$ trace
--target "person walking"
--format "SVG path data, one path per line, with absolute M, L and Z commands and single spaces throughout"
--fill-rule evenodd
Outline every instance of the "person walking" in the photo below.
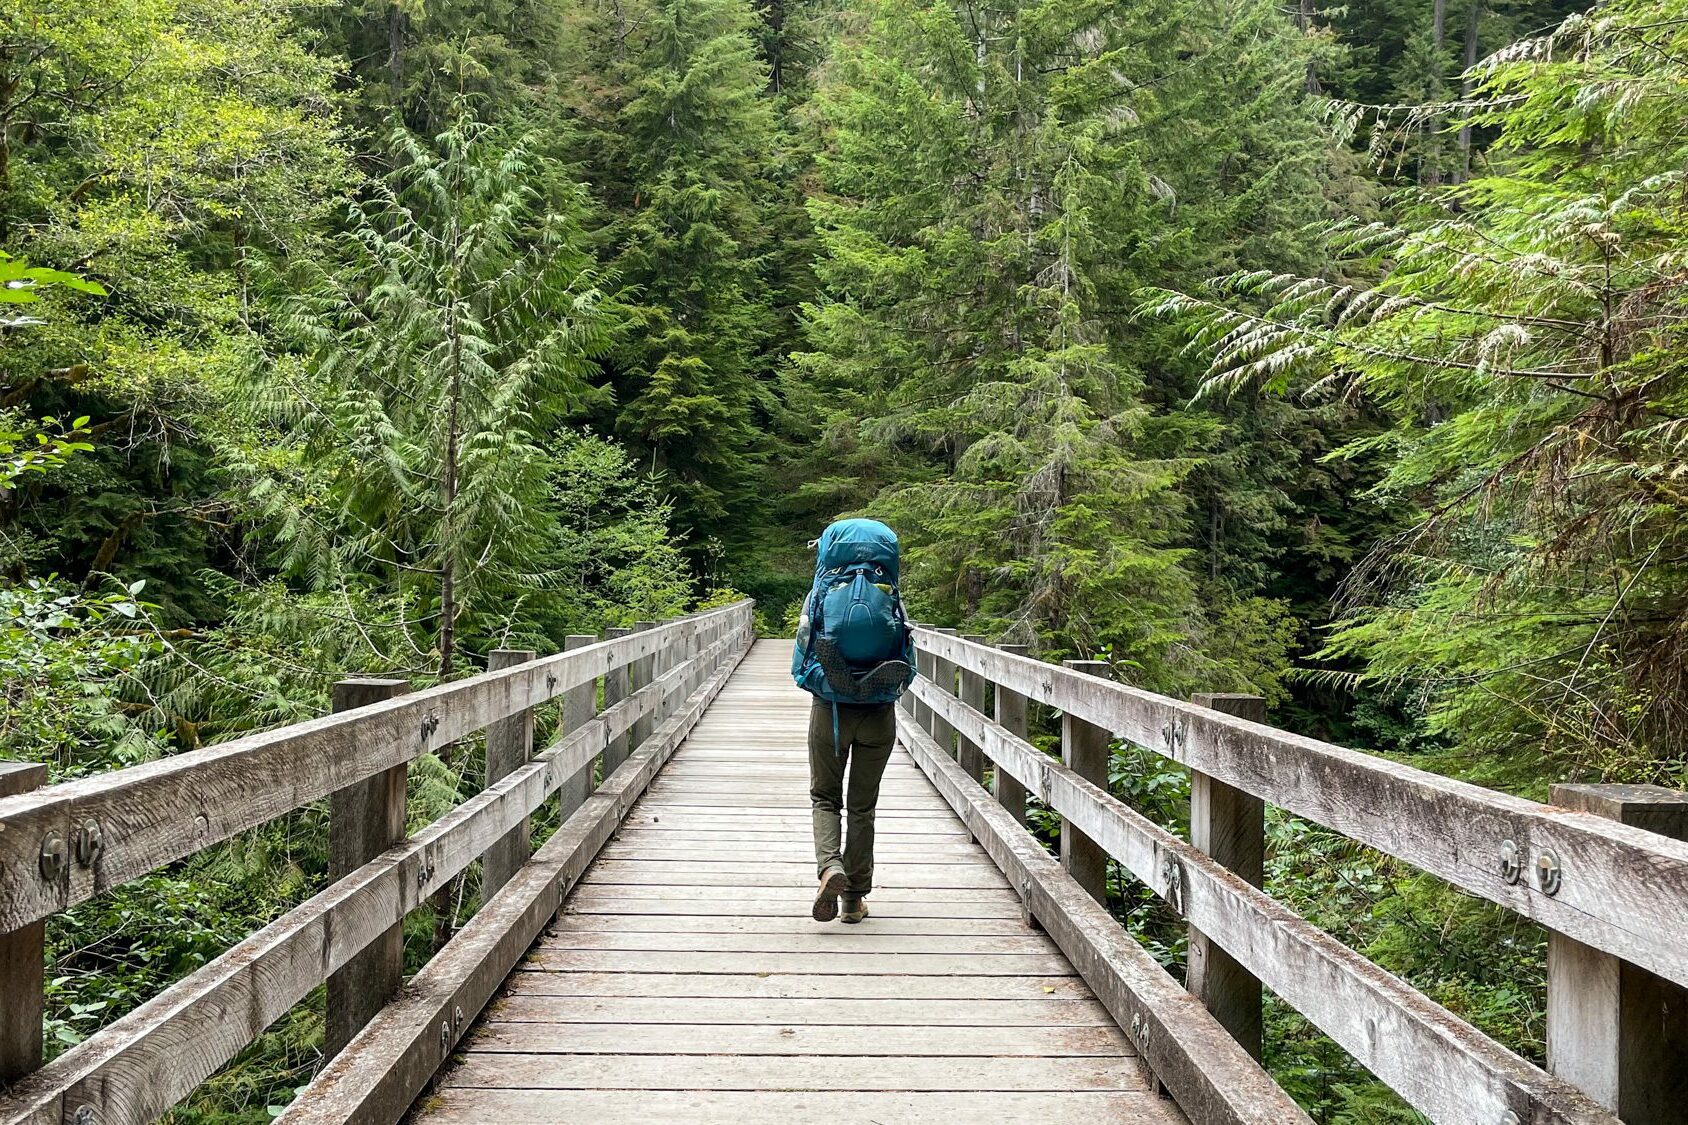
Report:
M 881 780 L 896 739 L 896 702 L 914 678 L 913 636 L 900 597 L 900 551 L 896 534 L 885 524 L 866 518 L 831 523 L 818 540 L 815 578 L 800 617 L 792 664 L 794 682 L 813 695 L 808 734 L 812 823 L 818 882 L 811 914 L 816 921 L 858 923 L 868 916 L 865 898 L 872 888 L 874 827 Z

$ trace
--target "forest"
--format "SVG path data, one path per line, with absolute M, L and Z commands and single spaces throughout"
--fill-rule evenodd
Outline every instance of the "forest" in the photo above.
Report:
M 1539 800 L 1554 781 L 1688 782 L 1688 0 L 1355 0 L 1343 6 L 1215 0 L 0 0 L 0 758 L 46 762 L 55 781 L 125 766 L 325 713 L 337 678 L 378 672 L 425 684 L 476 673 L 493 647 L 560 650 L 564 638 L 754 596 L 762 636 L 790 636 L 813 563 L 806 545 L 836 516 L 869 513 L 899 530 L 913 615 L 1058 658 L 1104 658 L 1125 681 L 1176 697 L 1199 691 L 1264 695 L 1273 724 Z M 1529 1059 L 1543 1058 L 1545 934 L 1530 923 L 1311 824 L 1273 812 L 1268 885 L 1312 920 Z M 324 813 L 306 810 L 60 914 L 49 929 L 49 1054 L 73 1045 L 325 884 Z M 268 1121 L 321 1064 L 321 995 L 300 1006 L 171 1116 L 178 1123 Z M 1294 1011 L 1269 1008 L 1266 1065 L 1317 1121 L 1376 1123 L 1422 1120 Z M 1115 745 L 1113 792 L 1168 825 L 1187 815 L 1188 778 L 1151 753 Z M 420 825 L 475 791 L 474 753 L 413 764 L 409 815 Z M 1183 927 L 1123 875 L 1111 907 L 1176 972 Z M 464 883 L 406 930 L 409 955 L 423 960 L 476 905 Z

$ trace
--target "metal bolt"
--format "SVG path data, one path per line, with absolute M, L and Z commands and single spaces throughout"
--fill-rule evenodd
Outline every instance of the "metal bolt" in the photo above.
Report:
M 50 881 L 57 881 L 68 867 L 69 849 L 63 836 L 55 829 L 50 829 L 43 838 L 39 858 L 39 866 L 42 877 Z
M 204 813 L 200 813 L 195 816 L 194 823 L 196 835 L 203 836 L 207 835 L 209 831 L 209 817 Z
M 431 737 L 437 730 L 439 726 L 439 720 L 437 716 L 431 713 L 424 716 L 420 725 L 421 737 L 424 739 Z
M 1169 854 L 1164 858 L 1162 871 L 1166 887 L 1165 900 L 1174 913 L 1182 916 L 1184 912 L 1182 896 L 1182 869 L 1174 856 Z
M 103 831 L 97 819 L 89 818 L 80 825 L 75 834 L 75 849 L 77 861 L 84 867 L 91 867 L 103 852 Z
M 1521 1125 L 1521 1121 L 1517 1114 L 1511 1110 L 1505 1110 L 1499 1120 L 1499 1125 Z
M 1562 885 L 1562 870 L 1557 856 L 1551 851 L 1543 851 L 1538 856 L 1536 862 L 1536 877 L 1538 885 L 1542 892 L 1550 896 L 1555 895 Z
M 454 1006 L 453 1015 L 454 1026 L 460 1028 L 464 1020 L 464 1013 L 461 1006 Z
M 75 1125 L 95 1125 L 98 1116 L 92 1106 L 82 1105 L 77 1110 L 74 1116 Z
M 1522 862 L 1519 850 L 1515 842 L 1509 838 L 1502 841 L 1498 851 L 1501 876 L 1506 883 L 1515 884 L 1519 882 L 1522 872 Z
M 547 690 L 553 691 L 558 681 L 558 679 L 555 673 L 548 673 L 546 678 Z
M 442 1053 L 450 1052 L 451 1030 L 449 1023 L 442 1021 L 440 1032 L 440 1038 Z
M 430 877 L 430 872 L 427 864 L 422 864 L 417 871 L 417 883 L 419 887 L 425 885 L 428 881 Z

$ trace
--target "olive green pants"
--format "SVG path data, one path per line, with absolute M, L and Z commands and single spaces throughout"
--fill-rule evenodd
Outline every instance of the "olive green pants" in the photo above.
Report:
M 814 846 L 819 879 L 829 867 L 843 866 L 848 882 L 848 893 L 867 894 L 872 886 L 875 813 L 882 776 L 893 748 L 896 722 L 894 704 L 870 705 L 839 704 L 837 708 L 837 741 L 835 746 L 833 704 L 817 699 L 811 709 L 808 738 Z

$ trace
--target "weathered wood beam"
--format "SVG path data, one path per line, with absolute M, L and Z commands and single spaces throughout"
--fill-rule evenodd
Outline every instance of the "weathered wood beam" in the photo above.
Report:
M 279 1118 L 282 1125 L 355 1122 L 365 1125 L 399 1121 L 479 1013 L 558 910 L 563 901 L 636 800 L 726 682 L 748 646 L 739 635 L 737 650 L 608 779 L 534 856 L 528 865 L 410 982 L 401 1000 L 385 1009 L 333 1063 L 329 1064 Z
M 631 665 L 625 662 L 606 671 L 604 678 L 604 706 L 608 708 L 626 698 L 632 690 Z M 606 749 L 602 761 L 602 776 L 607 777 L 626 759 L 630 750 L 630 735 L 619 735 Z M 605 640 L 615 640 L 631 635 L 632 629 L 624 627 L 612 627 L 605 630 Z
M 1079 825 L 1130 872 L 1377 1076 L 1433 1121 L 1457 1125 L 1504 1121 L 1508 1112 L 1533 1125 L 1616 1125 L 1616 1119 L 1581 1091 L 1535 1067 L 1207 856 L 1022 740 L 949 704 L 953 721 L 968 727 L 998 768 L 1010 771 L 1057 813 Z M 925 693 L 934 708 L 947 706 L 927 685 L 917 683 L 912 690 Z
M 0 933 L 16 929 L 371 776 L 448 745 L 495 720 L 537 706 L 610 669 L 653 653 L 680 631 L 719 616 L 748 615 L 750 602 L 741 602 L 673 625 L 414 693 L 352 712 L 336 714 L 0 800 Z M 90 820 L 99 825 L 106 846 L 93 864 L 47 879 L 37 859 L 44 840 L 55 833 L 68 840 L 74 828 Z
M 1187 992 L 1090 895 L 922 730 L 900 727 L 899 740 L 1007 877 L 1027 899 L 1035 916 L 1133 1042 L 1142 1057 L 1195 1125 L 1283 1125 L 1310 1121 L 1291 1098 L 1232 1040 L 1194 996 Z
M 1075 713 L 1063 713 L 1061 724 L 1062 759 L 1068 768 L 1105 791 L 1108 786 L 1108 773 L 1111 737 L 1107 729 L 1088 722 Z M 1063 817 L 1060 828 L 1060 853 L 1062 865 L 1097 902 L 1106 905 L 1107 895 L 1108 854 L 1074 822 Z M 1106 679 L 1112 671 L 1106 661 L 1082 660 L 1066 660 L 1063 667 L 1073 672 Z
M 1191 773 L 1190 836 L 1192 844 L 1254 887 L 1264 886 L 1265 836 L 1265 803 L 1258 798 L 1197 771 Z M 1187 987 L 1199 997 L 1225 1028 L 1256 1058 L 1262 1057 L 1263 997 L 1261 982 L 1196 927 L 1188 928 Z M 1194 704 L 1259 723 L 1266 721 L 1266 700 L 1256 695 L 1203 693 L 1191 697 Z
M 489 723 L 485 737 L 485 785 L 490 786 L 528 762 L 532 757 L 534 738 L 534 714 L 531 709 Z M 520 823 L 490 848 L 483 859 L 481 882 L 483 899 L 491 896 L 528 857 L 530 849 L 528 820 Z M 488 653 L 488 671 L 498 671 L 534 660 L 538 656 L 536 651 L 498 649 Z
M 598 712 L 598 681 L 594 679 L 583 683 L 564 695 L 559 735 L 565 735 L 577 729 Z M 564 820 L 584 801 L 594 787 L 593 781 L 597 763 L 596 758 L 585 765 L 559 789 L 559 813 Z M 565 652 L 586 647 L 599 642 L 595 635 L 568 635 L 564 644 Z
M 608 710 L 402 844 L 387 851 L 25 1079 L 0 1098 L 0 1122 L 57 1125 L 87 1107 L 99 1125 L 128 1125 L 155 1120 L 331 973 L 429 897 L 441 882 L 457 875 L 638 718 L 653 712 L 665 698 L 679 694 L 692 667 L 735 659 L 748 630 L 748 614 L 741 623 L 717 622 L 709 631 L 716 639 L 697 659 Z
M 407 765 L 400 764 L 330 795 L 329 804 L 329 880 L 342 879 L 407 837 Z M 403 926 L 397 921 L 328 977 L 324 1053 L 331 1058 L 395 993 L 403 977 Z M 384 702 L 404 694 L 411 686 L 405 680 L 356 678 L 334 684 L 332 710 L 341 713 Z
M 1547 927 L 1688 985 L 1688 844 L 1580 812 L 1558 809 L 1130 687 L 1064 671 L 1055 666 L 919 629 L 918 645 L 1045 704 L 1072 713 L 1189 767 L 1419 867 L 1471 893 L 1508 907 Z M 1502 854 L 1506 844 L 1529 871 L 1543 851 L 1578 875 L 1549 895 L 1530 879 L 1510 880 Z
M 0 1085 L 11 1083 L 38 1069 L 43 1058 L 44 975 L 44 921 L 34 921 L 0 934 L 0 1018 Z M 34 790 L 45 784 L 49 775 L 46 765 L 25 762 L 0 762 L 0 798 Z M 62 850 L 62 859 L 40 858 L 36 862 L 71 862 L 70 840 L 61 837 L 57 842 Z M 59 849 L 51 849 L 52 855 L 60 855 Z
M 1028 736 L 1028 708 L 1025 696 L 999 684 L 989 685 L 994 692 L 994 709 L 995 721 L 1008 732 L 1023 739 Z M 1005 770 L 998 768 L 993 771 L 993 790 L 998 801 L 1016 822 L 1022 825 L 1026 823 L 1026 789 L 1020 782 Z M 1030 651 L 1027 645 L 1004 644 L 999 646 L 1003 651 L 1023 655 Z
M 1578 1085 L 1630 1125 L 1677 1125 L 1688 1115 L 1688 989 L 1561 934 L 1549 933 L 1548 956 L 1547 1043 L 1549 1069 Z M 1688 838 L 1688 793 L 1650 785 L 1598 784 L 1557 784 L 1551 791 L 1552 803 L 1678 839 Z M 1561 870 L 1531 872 L 1533 878 L 1575 879 L 1579 872 Z

